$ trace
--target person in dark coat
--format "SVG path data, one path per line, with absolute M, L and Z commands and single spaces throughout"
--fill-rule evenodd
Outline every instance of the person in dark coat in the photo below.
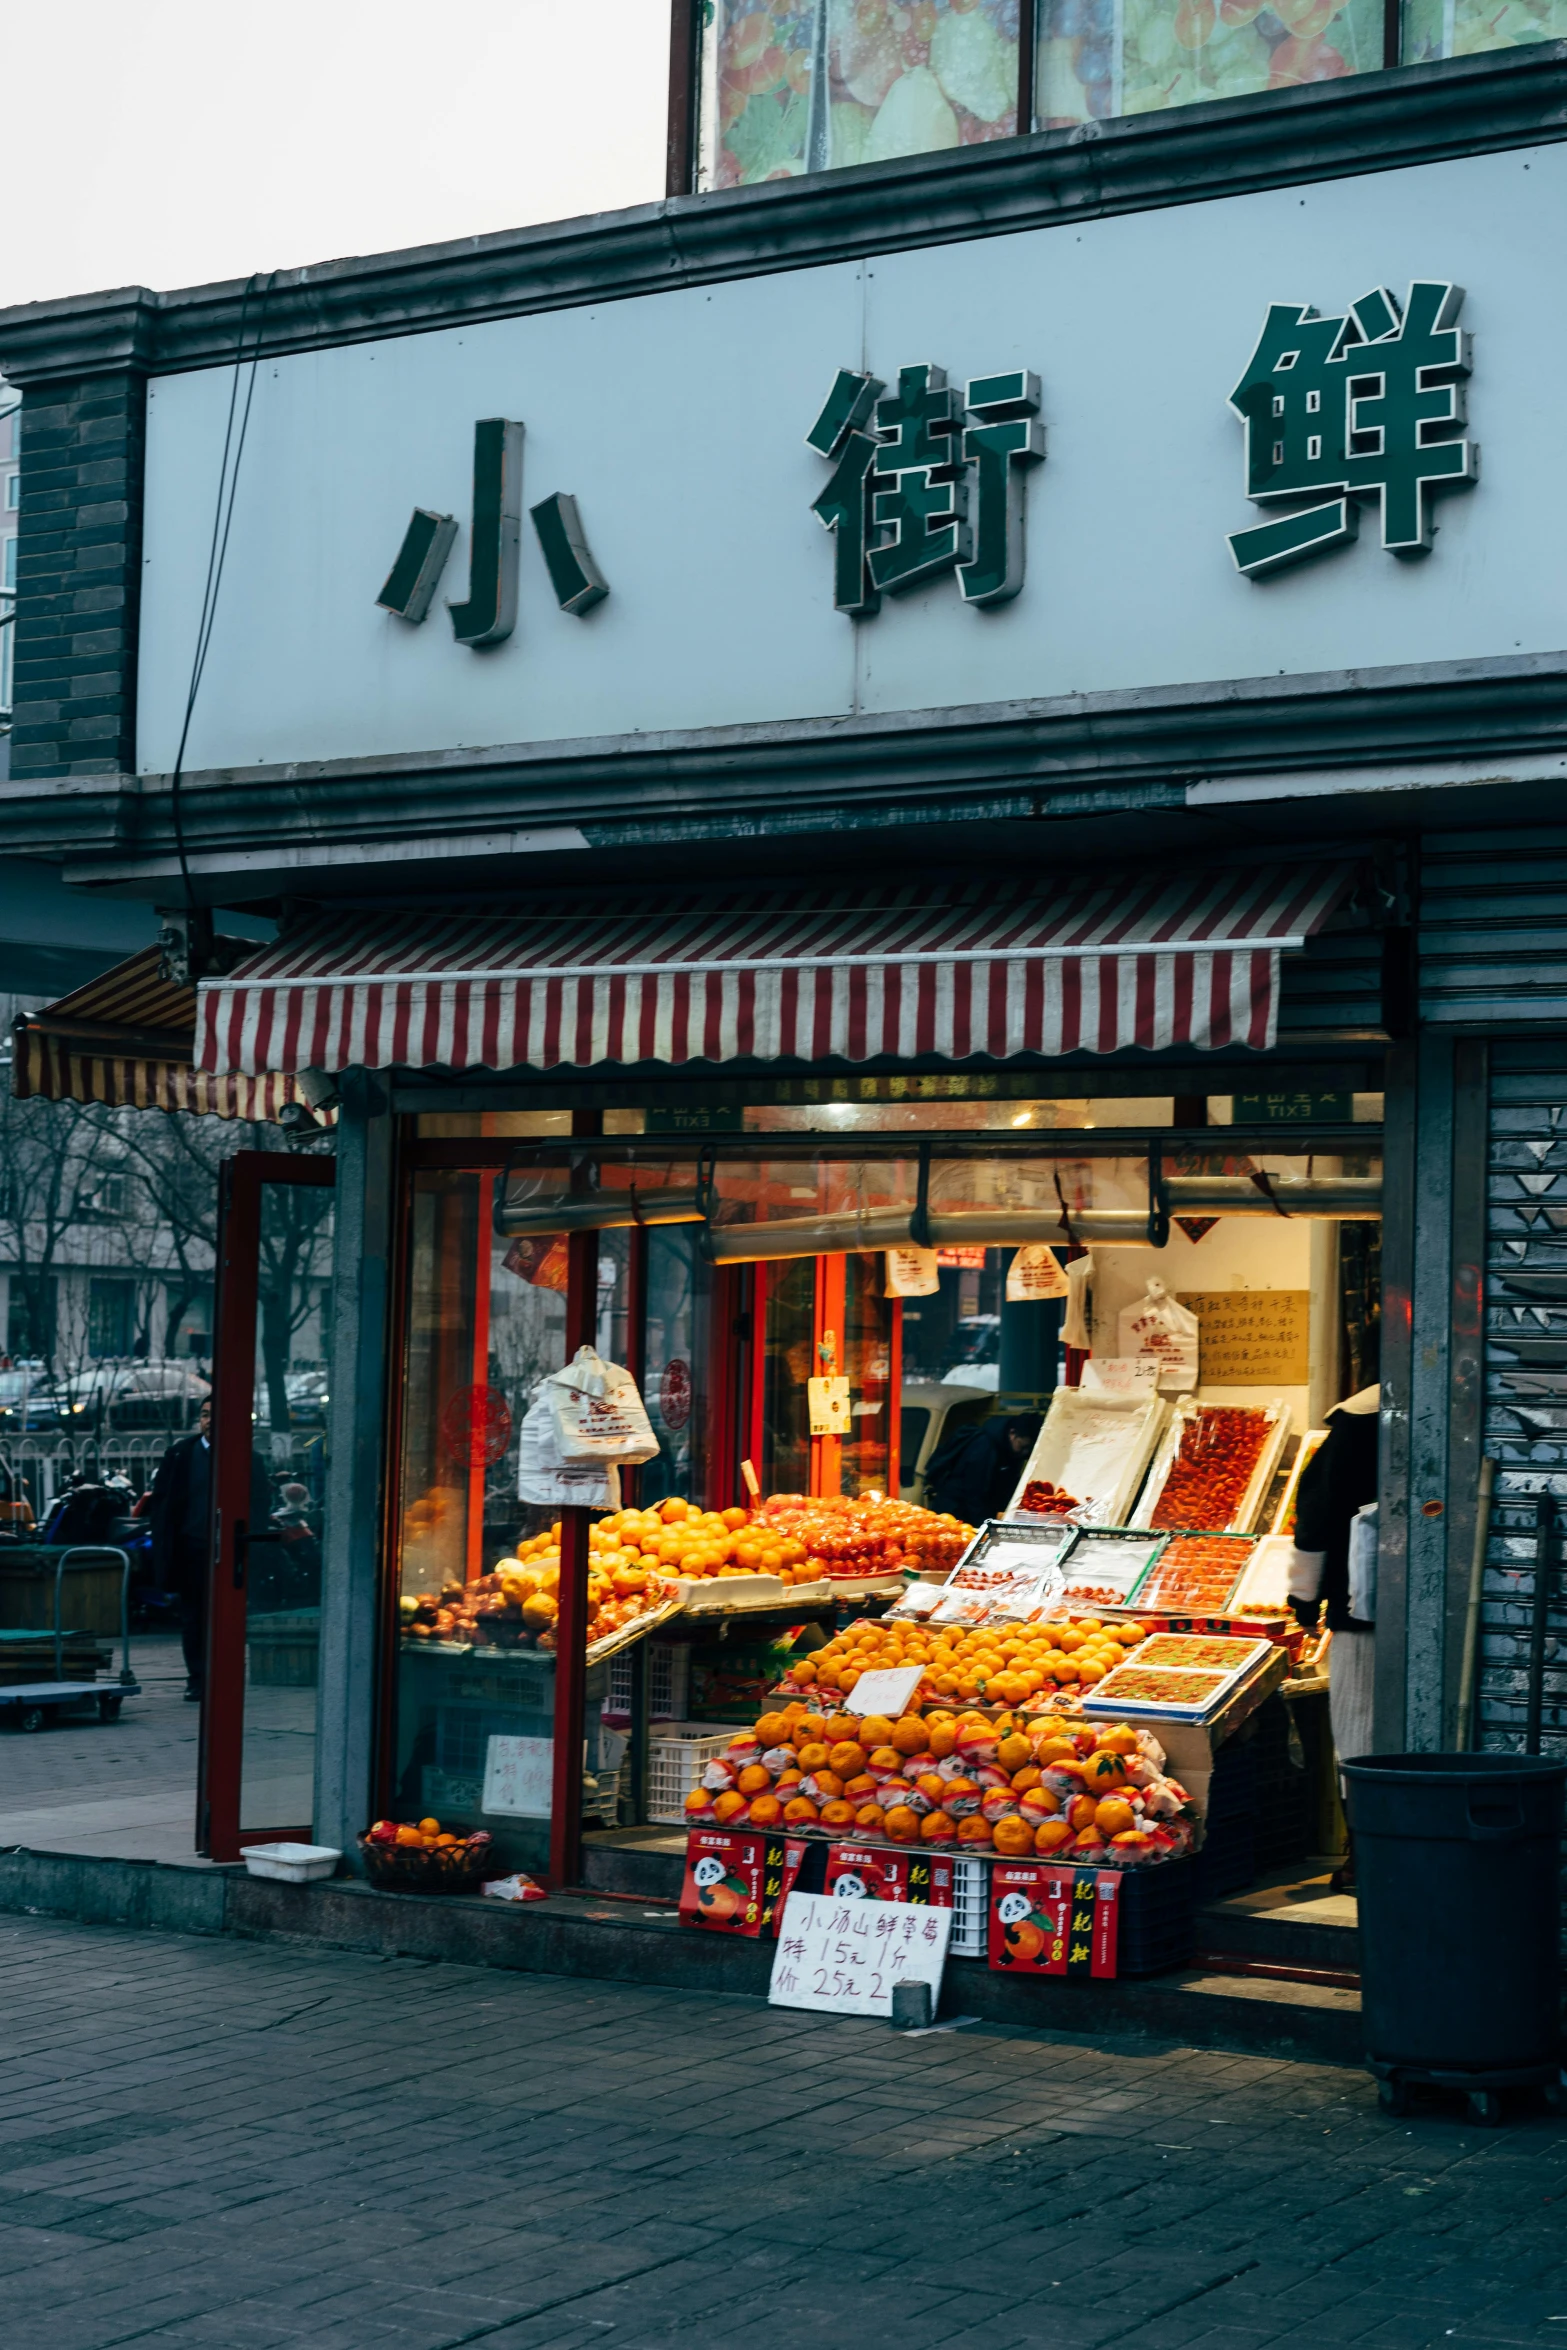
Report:
M 1349 1560 L 1350 1532 L 1358 1511 L 1378 1498 L 1379 1387 L 1373 1385 L 1333 1407 L 1328 1416 L 1328 1434 L 1300 1475 L 1289 1577 L 1290 1602 L 1298 1621 L 1314 1629 L 1324 1612 L 1333 1636 L 1329 1656 L 1329 1704 L 1331 1733 L 1339 1762 L 1374 1752 L 1373 1719 L 1375 1628 L 1372 1620 L 1351 1613 Z M 1343 1890 L 1354 1885 L 1353 1849 L 1333 1882 Z
M 154 1477 L 148 1508 L 153 1566 L 158 1587 L 178 1596 L 188 1703 L 201 1701 L 205 1682 L 207 1594 L 211 1568 L 212 1502 L 211 1404 L 203 1399 L 196 1431 L 170 1445 Z
M 1042 1423 L 1040 1414 L 991 1417 L 975 1427 L 961 1429 L 940 1445 L 926 1471 L 928 1505 L 937 1512 L 948 1513 L 975 1525 L 1001 1514 L 1009 1504 Z

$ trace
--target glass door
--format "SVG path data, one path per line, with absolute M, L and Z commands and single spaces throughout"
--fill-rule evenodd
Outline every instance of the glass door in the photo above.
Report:
M 216 1860 L 236 1860 L 243 1845 L 284 1835 L 309 1840 L 313 1821 L 322 1567 L 327 1472 L 334 1163 L 330 1158 L 251 1152 L 237 1155 L 222 1167 L 212 1430 L 214 1510 L 206 1688 L 202 1725 L 198 1847 Z

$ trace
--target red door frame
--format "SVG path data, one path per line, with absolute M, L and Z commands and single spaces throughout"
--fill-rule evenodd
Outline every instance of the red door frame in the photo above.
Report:
M 220 1172 L 212 1412 L 213 1504 L 207 1620 L 207 1657 L 199 1745 L 197 1850 L 220 1862 L 240 1859 L 242 1847 L 286 1831 L 309 1833 L 311 1823 L 282 1823 L 246 1832 L 239 1828 L 243 1755 L 248 1551 L 253 1532 L 249 1525 L 262 1188 L 266 1183 L 331 1188 L 337 1176 L 333 1159 L 242 1151 L 224 1163 Z

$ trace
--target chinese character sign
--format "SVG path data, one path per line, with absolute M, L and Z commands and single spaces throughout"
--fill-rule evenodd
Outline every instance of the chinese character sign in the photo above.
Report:
M 933 2009 L 937 2003 L 952 1921 L 951 1910 L 846 1893 L 842 1882 L 830 1896 L 791 1891 L 787 1896 L 769 1992 L 771 2004 L 851 2014 L 890 2017 L 893 1985 L 901 1981 L 924 1981 L 931 1985 Z
M 834 467 L 812 510 L 835 539 L 834 602 L 839 611 L 866 618 L 876 613 L 882 593 L 900 593 L 954 570 L 963 600 L 984 606 L 1016 596 L 1024 577 L 1023 481 L 1025 468 L 1046 453 L 1038 377 L 1025 369 L 969 380 L 961 399 L 941 368 L 928 363 L 901 368 L 894 392 L 871 374 L 842 369 L 805 441 Z
M 1341 316 L 1323 318 L 1303 304 L 1273 303 L 1250 362 L 1229 403 L 1245 423 L 1246 495 L 1261 504 L 1290 500 L 1291 511 L 1228 538 L 1234 561 L 1243 575 L 1256 578 L 1356 538 L 1362 501 L 1380 499 L 1383 548 L 1405 557 L 1428 552 L 1432 542 L 1431 494 L 1478 478 L 1478 445 L 1462 438 L 1472 338 L 1455 325 L 1464 298 L 1462 289 L 1442 281 L 1414 281 L 1402 317 L 1393 296 L 1381 287 L 1361 297 Z

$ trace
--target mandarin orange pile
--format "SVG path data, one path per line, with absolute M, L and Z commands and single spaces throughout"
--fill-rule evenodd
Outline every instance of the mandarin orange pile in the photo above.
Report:
M 917 1697 L 925 1706 L 951 1700 L 1018 1706 L 1044 1694 L 1095 1684 L 1145 1636 L 1147 1626 L 1106 1624 L 1091 1616 L 1036 1625 L 966 1628 L 924 1625 L 885 1620 L 858 1622 L 792 1666 L 786 1688 L 797 1694 L 816 1690 L 827 1696 L 849 1695 L 862 1673 L 918 1663 L 925 1669 Z
M 1164 1774 L 1164 1754 L 1150 1736 L 1125 1724 L 1081 1726 L 1005 1713 L 1000 1719 L 941 1711 L 898 1718 L 815 1711 L 795 1701 L 766 1713 L 710 1764 L 684 1807 L 691 1826 L 747 1827 L 1017 1856 L 1038 1854 L 1119 1867 L 1169 1858 L 1187 1849 L 1191 1834 L 1186 1791 Z

